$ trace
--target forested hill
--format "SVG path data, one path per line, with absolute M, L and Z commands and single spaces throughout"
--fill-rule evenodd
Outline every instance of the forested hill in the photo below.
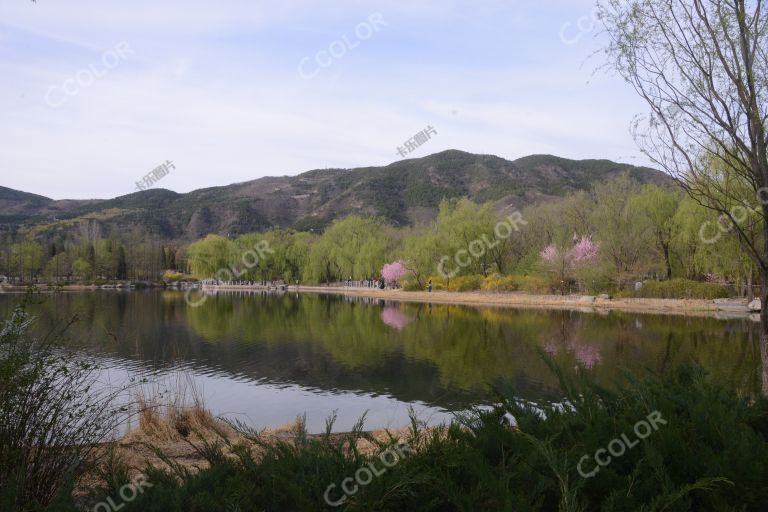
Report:
M 578 190 L 584 190 L 610 177 L 627 171 L 638 182 L 663 184 L 671 181 L 666 175 L 656 170 L 603 160 L 570 160 L 547 155 L 534 155 L 511 161 L 491 155 L 478 155 L 455 150 L 449 150 L 421 158 L 402 160 L 383 167 L 311 170 L 297 176 L 266 177 L 247 182 L 198 190 L 183 194 L 161 189 L 153 189 L 106 200 L 56 200 L 0 187 L 0 221 L 5 231 L 27 231 L 36 236 L 56 237 L 81 224 L 81 219 L 93 219 L 107 234 L 114 227 L 122 231 L 139 229 L 169 240 L 194 240 L 209 233 L 236 234 L 261 231 L 273 226 L 292 227 L 302 230 L 321 229 L 333 220 L 354 213 L 383 216 L 392 224 L 400 226 L 431 220 L 436 215 L 438 203 L 444 198 L 464 196 L 477 202 L 492 201 L 500 209 L 511 205 L 518 208 Z

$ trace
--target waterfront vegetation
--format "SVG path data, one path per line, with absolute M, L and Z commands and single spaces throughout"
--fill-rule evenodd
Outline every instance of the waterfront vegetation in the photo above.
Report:
M 97 382 L 93 359 L 85 356 L 73 359 L 61 351 L 62 335 L 67 325 L 51 331 L 44 338 L 30 335 L 29 329 L 32 319 L 26 309 L 33 298 L 29 296 L 3 322 L 0 332 L 0 510 L 34 510 L 71 502 L 71 493 L 79 470 L 94 455 L 97 443 L 105 441 L 115 426 L 119 415 L 114 400 L 119 391 L 106 389 Z
M 334 222 L 324 233 L 317 235 L 280 230 L 228 240 L 213 234 L 189 246 L 186 257 L 189 269 L 195 276 L 226 278 L 227 273 L 217 273 L 220 269 L 237 268 L 243 272 L 238 279 L 256 281 L 282 279 L 286 282 L 321 283 L 379 278 L 383 266 L 390 261 L 402 261 L 407 271 L 400 284 L 407 290 L 423 290 L 431 279 L 435 288 L 451 290 L 522 291 L 533 293 L 614 293 L 629 289 L 638 280 L 680 279 L 638 296 L 712 298 L 739 294 L 751 285 L 756 268 L 739 250 L 738 241 L 732 233 L 724 233 L 715 241 L 699 236 L 703 226 L 710 229 L 716 220 L 708 210 L 676 190 L 653 185 L 638 186 L 626 174 L 583 192 L 524 209 L 510 228 L 509 213 L 497 214 L 490 204 L 479 205 L 465 199 L 443 200 L 436 221 L 427 225 L 397 229 L 379 219 L 353 216 Z M 275 252 L 251 268 L 244 268 L 239 257 L 258 239 L 267 241 Z M 726 283 L 733 285 L 726 292 L 721 285 Z M 498 224 L 507 222 L 505 229 L 498 229 Z
M 768 441 L 768 404 L 764 399 L 740 397 L 710 383 L 699 367 L 685 366 L 663 377 L 627 381 L 613 393 L 594 385 L 584 375 L 570 380 L 557 373 L 568 398 L 564 406 L 520 402 L 510 388 L 500 388 L 499 405 L 491 410 L 471 412 L 442 427 L 427 429 L 415 420 L 404 440 L 414 451 L 365 485 L 346 485 L 356 490 L 336 510 L 388 511 L 557 510 L 563 512 L 594 510 L 637 511 L 765 510 L 768 505 Z M 379 454 L 397 441 L 379 442 L 357 429 L 346 436 L 309 438 L 299 425 L 295 439 L 266 443 L 252 431 L 249 440 L 264 450 L 254 457 L 248 443 L 237 446 L 196 441 L 212 466 L 196 474 L 170 469 L 145 468 L 153 489 L 126 506 L 125 512 L 236 510 L 331 510 L 324 498 L 336 504 L 345 496 L 340 484 L 370 464 L 381 470 Z M 594 455 L 612 439 L 624 440 L 625 450 L 610 444 L 610 456 L 597 465 Z M 660 420 L 650 435 L 636 426 L 650 416 Z M 367 439 L 379 449 L 368 453 L 357 449 L 359 439 Z M 507 414 L 514 416 L 518 426 L 510 426 Z M 235 457 L 223 457 L 225 448 L 234 452 Z
M 90 450 L 117 420 L 120 411 L 104 402 L 94 410 L 94 391 L 77 384 L 89 382 L 90 366 L 77 366 L 71 357 L 50 358 L 57 352 L 21 350 L 37 344 L 36 330 L 54 331 L 55 320 L 78 310 L 82 321 L 101 337 L 104 325 L 124 325 L 109 304 L 124 307 L 127 301 L 144 306 L 127 313 L 129 318 L 142 318 L 147 331 L 185 311 L 191 328 L 217 349 L 216 366 L 243 375 L 233 364 L 244 355 L 226 340 L 238 339 L 248 346 L 274 347 L 275 353 L 284 355 L 285 339 L 308 345 L 297 357 L 306 363 L 327 352 L 346 369 L 374 369 L 402 349 L 412 359 L 436 364 L 446 387 L 484 391 L 483 402 L 497 405 L 458 413 L 450 424 L 429 428 L 414 417 L 410 431 L 401 439 L 415 450 L 353 494 L 337 510 L 552 510 L 677 511 L 722 510 L 739 503 L 739 510 L 763 510 L 768 504 L 768 403 L 762 398 L 755 368 L 759 366 L 757 348 L 719 320 L 643 316 L 641 326 L 629 314 L 613 313 L 607 316 L 570 312 L 522 311 L 426 304 L 370 305 L 341 297 L 277 295 L 251 297 L 221 296 L 197 308 L 185 308 L 181 291 L 149 291 L 96 297 L 108 292 L 41 297 L 37 304 L 15 309 L 4 325 L 2 339 L 5 352 L 18 354 L 0 366 L 0 389 L 9 408 L 2 417 L 2 449 L 14 455 L 1 484 L 4 510 L 87 511 L 109 499 L 124 511 L 332 510 L 323 497 L 332 483 L 331 501 L 342 498 L 341 483 L 360 469 L 381 460 L 378 455 L 396 441 L 370 437 L 363 424 L 345 434 L 309 435 L 301 423 L 283 439 L 262 435 L 241 424 L 239 440 L 201 434 L 194 423 L 172 420 L 177 435 L 194 445 L 206 462 L 198 469 L 180 465 L 123 461 L 117 449 Z M 11 419 L 24 417 L 15 406 L 21 399 L 34 401 L 31 418 L 65 431 L 66 449 L 30 450 L 29 435 L 18 441 L 12 434 L 42 432 L 31 423 L 21 430 Z M 48 376 L 64 367 L 56 361 L 68 361 L 67 368 L 82 368 L 62 399 Z M 630 448 L 598 469 L 595 453 L 625 434 Z M 634 426 L 656 411 L 664 421 L 646 439 L 638 439 Z M 118 493 L 141 472 L 149 485 L 132 500 L 120 500 Z M 547 390 L 545 398 L 520 387 L 524 370 L 532 373 Z M 154 358 L 147 336 L 137 333 L 126 349 Z M 73 324 L 71 342 L 56 348 L 70 351 L 81 346 L 79 324 Z M 419 390 L 409 372 L 398 372 L 408 394 Z M 161 351 L 188 352 L 164 337 Z M 119 353 L 126 334 L 104 341 Z M 146 441 L 162 456 L 165 437 Z M 641 336 L 667 340 L 641 348 Z M 42 325 L 31 325 L 27 307 L 39 314 Z M 19 380 L 19 367 L 38 368 Z M 44 461 L 57 471 L 33 471 Z M 88 422 L 73 421 L 73 414 L 83 414 Z M 367 441 L 376 449 L 356 449 Z M 379 391 L 374 377 L 365 381 Z M 632 374 L 621 369 L 634 363 Z
M 708 298 L 745 294 L 757 273 L 753 263 L 740 250 L 735 233 L 718 229 L 717 217 L 676 188 L 637 184 L 626 174 L 594 186 L 592 190 L 524 208 L 512 228 L 497 229 L 497 224 L 509 218 L 510 210 L 498 214 L 490 203 L 476 204 L 467 199 L 444 199 L 434 222 L 397 229 L 380 218 L 353 215 L 333 222 L 322 232 L 303 232 L 275 227 L 265 232 L 228 237 L 212 234 L 188 245 L 170 244 L 134 233 L 125 238 L 114 232 L 102 239 L 97 226 L 84 224 L 78 235 L 60 239 L 19 241 L 0 251 L 0 267 L 15 282 L 66 282 L 103 283 L 116 280 L 174 281 L 195 278 L 313 284 L 378 278 L 385 263 L 402 261 L 407 271 L 400 283 L 406 290 L 422 290 L 431 279 L 436 290 L 521 291 L 531 293 L 634 293 L 634 281 L 678 279 L 666 284 L 653 286 L 635 296 L 657 297 Z M 244 261 L 243 256 L 259 242 L 267 242 L 271 251 Z M 760 219 L 749 210 L 745 222 L 753 229 Z M 586 243 L 594 253 L 580 254 L 578 249 Z

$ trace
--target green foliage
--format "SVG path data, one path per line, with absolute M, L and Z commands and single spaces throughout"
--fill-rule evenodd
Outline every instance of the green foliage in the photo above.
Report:
M 459 276 L 451 279 L 450 283 L 449 290 L 462 292 L 463 291 L 470 291 L 479 290 L 481 287 L 484 279 L 482 275 L 471 275 L 467 276 Z
M 13 244 L 10 248 L 10 268 L 18 268 L 20 280 L 30 280 L 35 277 L 42 268 L 43 256 L 43 249 L 40 244 L 32 241 L 22 241 L 21 243 Z
M 535 275 L 524 275 L 520 276 L 515 276 L 515 282 L 517 282 L 521 291 L 536 294 L 544 294 L 551 293 L 556 284 L 550 282 L 546 277 Z
M 366 218 L 353 215 L 342 220 L 334 221 L 315 244 L 309 248 L 305 278 L 314 282 L 331 282 L 348 278 L 361 279 L 378 277 L 381 268 L 389 259 L 394 240 L 383 220 L 376 218 Z
M 220 269 L 229 267 L 235 249 L 233 245 L 229 240 L 217 235 L 208 235 L 207 237 L 190 245 L 187 250 L 188 255 L 187 260 L 190 271 L 193 275 L 202 278 L 212 278 Z
M 183 274 L 179 272 L 167 271 L 169 272 L 164 273 L 161 278 L 163 282 L 170 283 L 174 283 L 179 281 L 183 278 Z
M 24 511 L 40 510 L 68 501 L 75 476 L 84 465 L 93 461 L 94 450 L 113 430 L 116 411 L 111 404 L 117 392 L 100 389 L 96 384 L 98 375 L 93 361 L 87 357 L 70 355 L 59 346 L 60 334 L 37 340 L 29 332 L 31 319 L 25 308 L 31 300 L 29 296 L 3 323 L 0 332 L 0 462 L 0 509 Z
M 629 297 L 656 298 L 679 299 L 706 299 L 727 298 L 729 295 L 728 291 L 721 285 L 714 283 L 699 282 L 681 278 L 678 278 L 666 281 L 648 281 L 644 282 L 642 288 L 636 291 L 627 291 L 619 295 Z
M 74 262 L 72 266 L 72 272 L 78 279 L 82 281 L 86 281 L 92 278 L 93 274 L 93 270 L 91 265 L 86 259 L 82 258 L 77 258 Z
M 500 384 L 500 403 L 491 410 L 475 411 L 457 417 L 450 425 L 427 430 L 415 418 L 404 444 L 415 449 L 348 498 L 338 509 L 352 511 L 537 510 L 677 511 L 723 510 L 762 511 L 768 507 L 768 441 L 768 402 L 740 397 L 710 383 L 699 367 L 682 367 L 664 377 L 650 377 L 642 381 L 630 381 L 611 393 L 591 383 L 584 374 L 568 379 L 554 368 L 569 399 L 563 404 L 521 402 L 513 391 Z M 310 437 L 299 427 L 294 441 L 267 441 L 241 426 L 246 436 L 264 451 L 258 460 L 246 446 L 234 446 L 235 458 L 215 458 L 211 468 L 177 478 L 160 469 L 147 474 L 155 487 L 125 507 L 124 512 L 159 512 L 223 510 L 329 510 L 323 499 L 331 484 L 330 500 L 341 498 L 340 483 L 370 464 L 381 469 L 380 453 L 394 444 L 394 439 L 381 442 L 368 438 L 378 449 L 366 455 L 354 448 L 364 436 L 361 422 L 351 434 L 335 439 L 328 434 Z M 589 475 L 595 467 L 595 453 L 623 435 L 630 446 L 587 479 L 576 468 Z M 645 439 L 638 438 L 636 427 L 641 422 L 652 428 Z M 511 428 L 504 414 L 513 415 L 518 426 Z
M 301 232 L 280 228 L 228 237 L 210 234 L 185 248 L 164 245 L 135 230 L 127 235 L 113 231 L 107 239 L 99 236 L 99 225 L 83 222 L 77 243 L 51 242 L 44 252 L 37 242 L 17 243 L 0 252 L 0 267 L 5 275 L 36 279 L 41 275 L 53 280 L 104 282 L 115 279 L 159 280 L 165 270 L 187 271 L 198 278 L 216 278 L 224 280 L 300 282 L 304 284 L 333 283 L 350 278 L 354 280 L 375 279 L 386 261 L 404 261 L 410 277 L 402 283 L 406 290 L 424 290 L 429 277 L 443 272 L 453 276 L 526 275 L 524 280 L 497 286 L 488 283 L 487 290 L 539 293 L 612 293 L 637 280 L 670 276 L 741 284 L 752 282 L 757 272 L 733 231 L 719 230 L 717 215 L 687 196 L 681 199 L 680 191 L 635 180 L 640 175 L 610 173 L 610 162 L 590 162 L 585 168 L 599 167 L 606 178 L 585 191 L 578 185 L 574 193 L 524 209 L 519 230 L 497 229 L 505 221 L 508 227 L 510 210 L 497 211 L 491 203 L 478 204 L 465 197 L 422 197 L 431 205 L 439 205 L 434 221 L 411 227 L 392 227 L 391 222 L 402 214 L 389 211 L 386 217 L 352 215 L 332 221 L 323 232 Z M 565 265 L 543 265 L 541 251 L 552 244 L 561 254 L 584 236 L 600 246 L 597 257 L 565 273 Z M 373 197 L 394 183 L 390 178 L 370 181 L 356 171 L 333 170 L 334 179 L 352 183 L 362 178 Z M 762 246 L 759 216 L 747 207 L 743 228 L 757 247 Z M 423 196 L 419 178 L 399 164 L 392 166 L 391 173 L 405 180 L 414 197 Z M 434 156 L 442 166 L 465 165 L 473 159 L 457 151 Z M 726 183 L 733 191 L 730 206 L 751 205 L 741 182 Z M 462 186 L 460 176 L 448 171 L 440 186 L 447 190 Z M 471 279 L 461 286 L 435 282 L 434 289 L 478 289 Z M 259 243 L 268 243 L 271 252 L 256 259 L 248 253 Z M 532 157 L 522 162 L 532 169 L 552 157 Z M 490 184 L 515 178 L 490 173 L 485 177 Z M 482 164 L 492 167 L 500 163 L 490 156 Z M 702 239 L 702 229 L 714 242 Z M 331 186 L 328 197 L 337 193 Z M 324 227 L 331 218 L 322 218 Z
M 486 277 L 483 281 L 481 287 L 483 291 L 502 292 L 508 292 L 517 291 L 520 286 L 518 281 L 515 276 L 504 276 L 495 273 Z
M 433 290 L 452 291 L 457 291 L 459 292 L 481 290 L 485 278 L 481 275 L 462 275 L 451 278 L 447 278 L 440 276 L 430 276 L 427 280 L 431 279 L 433 283 Z
M 667 278 L 672 278 L 672 265 L 670 251 L 670 246 L 673 234 L 674 224 L 674 218 L 678 210 L 680 199 L 680 194 L 670 190 L 666 190 L 656 185 L 649 184 L 644 186 L 639 193 L 630 199 L 630 209 L 645 217 L 649 223 L 656 243 L 664 259 L 665 270 Z
M 401 286 L 404 291 L 423 291 L 425 286 L 420 285 L 414 276 L 410 275 L 405 277 L 402 281 Z

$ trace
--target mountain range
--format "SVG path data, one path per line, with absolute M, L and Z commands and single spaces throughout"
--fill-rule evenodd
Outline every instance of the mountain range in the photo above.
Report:
M 625 172 L 640 183 L 668 184 L 672 181 L 667 175 L 657 170 L 604 160 L 571 160 L 549 155 L 534 155 L 510 161 L 496 156 L 473 154 L 456 150 L 449 150 L 419 158 L 402 160 L 383 167 L 311 170 L 295 176 L 265 177 L 246 182 L 179 193 L 159 188 L 142 191 L 110 199 L 74 200 L 57 200 L 0 186 L 0 226 L 3 231 L 49 237 L 62 235 L 85 220 L 98 223 L 106 234 L 114 226 L 123 232 L 138 227 L 165 240 L 190 241 L 212 233 L 234 236 L 242 233 L 262 231 L 274 226 L 320 231 L 333 220 L 353 213 L 382 216 L 395 226 L 413 225 L 434 219 L 442 198 L 467 197 L 477 202 L 491 201 L 498 210 L 509 207 L 520 208 L 580 190 L 588 190 L 595 184 Z

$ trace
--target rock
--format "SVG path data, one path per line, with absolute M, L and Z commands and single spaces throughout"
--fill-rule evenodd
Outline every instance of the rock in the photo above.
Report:
M 748 313 L 750 310 L 746 302 L 747 301 L 736 301 L 732 300 L 725 302 L 716 302 L 715 304 L 718 310 L 721 311 L 735 313 Z
M 639 282 L 635 282 L 634 287 L 634 288 L 637 292 L 639 290 L 643 287 L 643 283 L 638 281 Z
M 596 297 L 594 296 L 581 296 L 578 300 L 579 303 L 593 303 L 596 299 Z
M 750 311 L 757 312 L 761 311 L 761 299 L 757 298 L 755 299 L 749 303 L 748 307 Z
M 601 300 L 611 300 L 612 298 L 613 297 L 609 294 L 602 293 L 604 294 L 599 294 L 597 298 Z

